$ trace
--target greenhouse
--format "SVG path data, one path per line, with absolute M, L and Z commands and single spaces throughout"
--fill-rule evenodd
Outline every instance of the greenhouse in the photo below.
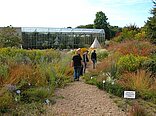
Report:
M 102 29 L 91 29 L 73 28 L 48 28 L 38 27 L 40 28 L 32 27 L 23 27 L 21 28 L 22 34 L 23 43 L 22 47 L 26 49 L 39 49 L 54 48 L 65 49 L 83 47 L 88 47 L 91 45 L 95 38 L 97 38 L 100 44 L 105 42 L 105 31 Z

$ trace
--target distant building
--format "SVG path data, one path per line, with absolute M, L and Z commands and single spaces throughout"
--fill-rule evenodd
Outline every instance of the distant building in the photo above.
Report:
M 90 47 L 90 46 L 93 42 L 95 38 L 97 38 L 100 44 L 105 41 L 105 31 L 102 29 L 90 29 L 72 28 L 55 28 L 37 27 L 15 27 L 18 33 L 22 38 L 23 42 L 22 47 L 25 49 L 39 49 L 56 48 L 64 49 L 71 48 L 86 47 Z

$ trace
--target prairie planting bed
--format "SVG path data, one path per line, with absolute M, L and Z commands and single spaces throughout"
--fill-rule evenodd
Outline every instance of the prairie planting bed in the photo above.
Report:
M 67 53 L 56 50 L 51 49 L 47 50 L 28 50 L 9 48 L 3 48 L 1 49 L 0 50 L 0 114 L 9 115 L 38 115 L 46 110 L 42 108 L 44 103 L 45 104 L 54 103 L 54 99 L 51 99 L 54 94 L 54 90 L 59 87 L 63 87 L 72 80 L 70 78 L 73 73 L 73 71 L 70 66 L 71 53 L 67 55 Z
M 57 114 L 62 115 L 72 114 L 76 115 L 74 111 L 80 115 L 84 115 L 87 108 L 92 110 L 93 114 L 98 115 L 98 112 L 93 112 L 96 110 L 100 110 L 99 108 L 104 108 L 107 107 L 99 103 L 99 107 L 92 108 L 98 104 L 92 100 L 83 103 L 84 100 L 76 99 L 81 96 L 84 99 L 94 98 L 96 102 L 102 100 L 101 102 L 106 103 L 101 97 L 96 97 L 89 93 L 85 93 L 89 88 L 87 87 L 93 88 L 89 91 L 94 91 L 94 87 L 85 85 L 83 82 L 76 82 L 72 83 L 65 87 L 66 84 L 71 82 L 73 75 L 73 70 L 70 66 L 71 59 L 74 52 L 64 52 L 56 50 L 51 49 L 47 50 L 26 50 L 10 48 L 1 48 L 0 53 L 0 113 L 4 115 L 53 115 Z M 132 116 L 141 114 L 142 116 L 147 115 L 153 116 L 156 115 L 156 70 L 156 46 L 147 41 L 139 40 L 128 40 L 119 43 L 114 41 L 110 42 L 109 46 L 106 51 L 106 49 L 97 49 L 98 62 L 96 66 L 96 69 L 92 69 L 91 62 L 88 64 L 90 65 L 87 69 L 87 73 L 83 75 L 84 83 L 95 85 L 100 89 L 106 91 L 108 96 L 111 97 L 105 97 L 109 100 L 111 98 L 117 104 L 113 106 L 113 109 L 117 105 L 120 109 L 127 113 L 123 115 L 129 114 Z M 136 98 L 131 100 L 131 99 L 123 99 L 123 93 L 125 90 L 131 91 L 131 90 L 136 92 Z M 69 109 L 61 110 L 56 109 L 62 107 L 67 107 L 67 102 L 70 104 L 74 104 L 74 110 Z M 117 112 L 105 112 L 107 114 L 108 113 L 116 115 L 119 110 L 114 110 Z M 56 88 L 65 88 L 66 89 L 58 89 L 56 92 Z M 75 88 L 79 88 L 79 90 L 75 91 L 74 87 Z M 77 107 L 76 103 L 81 106 L 81 107 Z M 86 104 L 91 104 L 90 108 Z M 98 93 L 96 89 L 94 94 Z M 104 113 L 104 112 L 101 112 L 101 116 Z M 105 95 L 106 93 L 99 93 Z M 81 103 L 77 103 L 80 100 Z M 84 109 L 82 107 L 85 106 Z M 72 92 L 68 91 L 71 90 Z M 86 96 L 84 95 L 89 94 Z
M 88 71 L 90 72 L 85 75 L 84 76 L 85 82 L 89 84 L 96 85 L 98 88 L 108 92 L 108 93 L 112 94 L 113 98 L 115 98 L 115 101 L 125 111 L 130 113 L 132 116 L 136 114 L 148 115 L 152 116 L 156 115 L 156 82 L 156 46 L 147 41 L 143 40 L 127 40 L 119 43 L 120 42 L 111 41 L 108 48 L 107 49 L 109 54 L 102 60 L 97 64 L 96 69 L 89 68 Z M 135 91 L 136 93 L 136 99 L 133 100 L 129 99 L 127 100 L 123 99 L 123 92 L 126 91 Z M 127 108 L 123 108 L 125 104 Z M 132 106 L 133 107 L 128 107 L 128 106 Z

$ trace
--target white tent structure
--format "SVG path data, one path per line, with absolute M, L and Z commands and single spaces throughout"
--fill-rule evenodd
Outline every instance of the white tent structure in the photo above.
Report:
M 98 40 L 97 39 L 96 37 L 90 48 L 101 48 L 101 46 Z

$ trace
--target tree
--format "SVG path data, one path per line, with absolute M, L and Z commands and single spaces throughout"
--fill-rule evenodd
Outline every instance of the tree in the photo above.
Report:
M 93 24 L 90 24 L 86 25 L 82 25 L 75 27 L 78 28 L 82 28 L 93 29 L 94 25 Z
M 58 47 L 60 42 L 59 37 L 56 37 L 54 41 L 54 44 L 57 49 Z
M 156 0 L 154 0 L 153 3 L 154 3 L 154 7 L 151 11 L 151 13 L 153 16 L 148 18 L 148 19 L 144 27 L 145 27 L 147 33 L 147 37 L 154 43 L 156 44 Z
M 131 25 L 128 25 L 122 28 L 121 32 L 119 32 L 119 34 L 113 39 L 117 42 L 121 42 L 127 40 L 133 40 L 138 39 L 136 40 L 141 40 L 145 39 L 145 32 L 134 24 L 129 24 Z
M 121 33 L 122 30 L 123 29 L 117 26 L 109 26 L 110 32 L 110 38 L 112 38 L 116 36 L 120 33 Z
M 106 15 L 104 15 L 106 14 L 101 11 L 96 13 L 96 17 L 94 21 L 94 28 L 97 29 L 104 29 L 105 31 L 105 33 L 106 39 L 110 39 L 110 34 L 109 23 L 107 21 L 108 19 Z
M 22 40 L 19 36 L 16 30 L 16 29 L 11 26 L 6 26 L 8 27 L 4 27 L 0 29 L 0 47 L 20 47 L 20 46 L 22 42 Z

